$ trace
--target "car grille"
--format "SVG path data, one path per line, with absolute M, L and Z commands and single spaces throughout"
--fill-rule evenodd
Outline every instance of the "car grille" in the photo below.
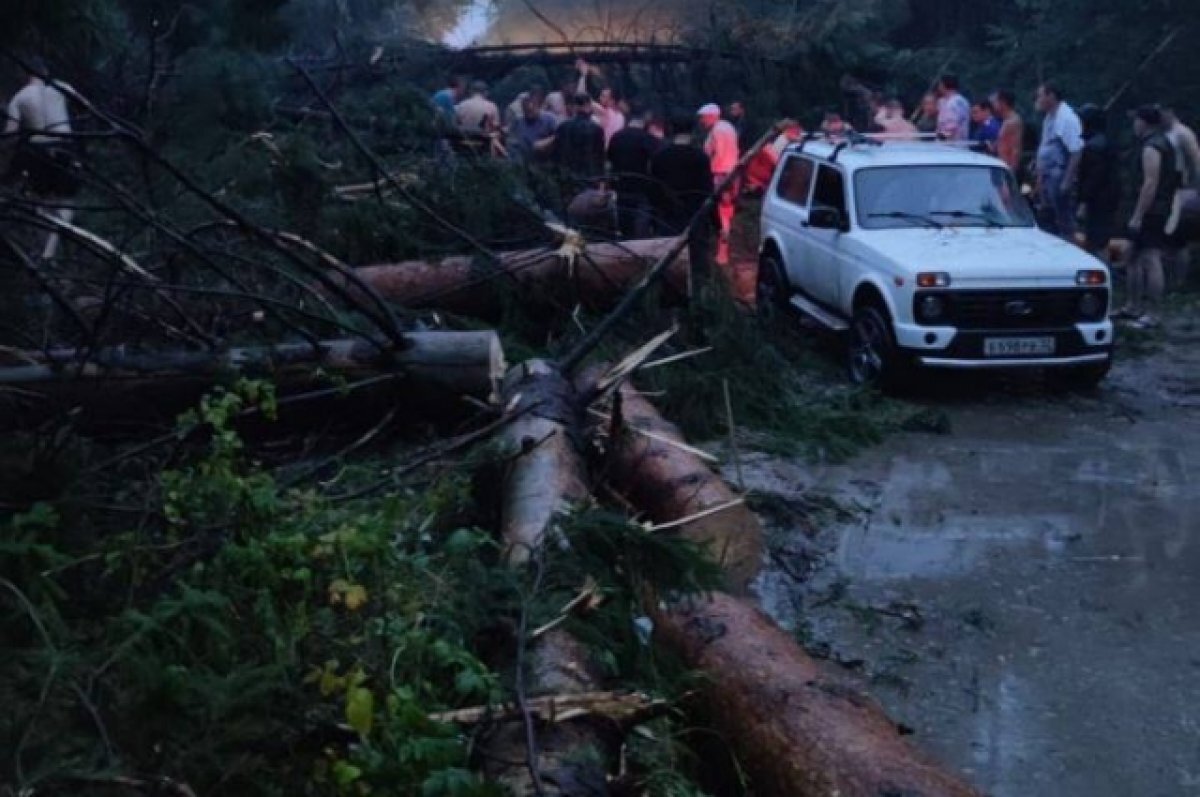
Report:
M 928 325 L 953 326 L 967 330 L 1010 329 L 1032 329 L 1068 326 L 1084 320 L 1079 310 L 1079 302 L 1086 289 L 1061 289 L 1055 290 L 937 292 L 947 304 L 943 317 Z M 916 296 L 914 310 L 918 309 L 923 298 L 935 292 L 922 292 Z M 914 316 L 920 320 L 919 312 Z

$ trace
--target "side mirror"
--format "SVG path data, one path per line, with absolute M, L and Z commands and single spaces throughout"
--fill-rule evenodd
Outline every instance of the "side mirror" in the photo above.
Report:
M 835 208 L 827 206 L 815 206 L 810 210 L 808 220 L 809 226 L 816 229 L 824 229 L 842 231 L 848 231 L 847 221 L 841 212 Z

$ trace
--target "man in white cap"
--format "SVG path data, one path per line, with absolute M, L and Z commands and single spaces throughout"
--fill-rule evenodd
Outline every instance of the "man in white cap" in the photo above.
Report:
M 729 122 L 722 120 L 720 106 L 711 103 L 701 107 L 697 113 L 701 127 L 708 133 L 704 148 L 710 159 L 714 188 L 721 186 L 737 166 L 740 156 L 737 131 Z M 717 265 L 727 265 L 729 236 L 735 212 L 735 201 L 739 186 L 732 184 L 718 197 L 717 207 L 720 230 Z

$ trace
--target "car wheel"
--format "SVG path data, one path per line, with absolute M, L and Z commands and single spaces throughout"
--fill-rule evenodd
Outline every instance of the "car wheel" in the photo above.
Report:
M 783 266 L 778 256 L 771 251 L 761 256 L 756 281 L 756 313 L 765 320 L 772 321 L 782 316 L 788 304 L 788 292 L 783 275 Z
M 1059 388 L 1069 391 L 1088 392 L 1096 389 L 1107 377 L 1111 370 L 1112 364 L 1111 359 L 1100 364 L 1072 368 L 1051 372 L 1051 379 Z
M 854 314 L 849 335 L 847 361 L 849 377 L 854 384 L 865 387 L 872 387 L 891 392 L 900 390 L 907 386 L 911 373 L 911 365 L 906 362 L 897 348 L 890 322 L 885 313 L 875 306 L 865 306 L 857 310 Z

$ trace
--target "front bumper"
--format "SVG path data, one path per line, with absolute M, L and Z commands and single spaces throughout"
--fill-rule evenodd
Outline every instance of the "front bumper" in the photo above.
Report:
M 1111 359 L 1113 348 L 1113 324 L 1107 320 L 1092 324 L 1079 324 L 1073 327 L 1048 329 L 958 330 L 951 328 L 932 329 L 918 326 L 907 331 L 897 327 L 897 342 L 900 348 L 917 362 L 928 367 L 971 370 L 984 369 L 1041 368 L 1074 367 L 1104 364 Z M 1053 337 L 1055 341 L 1054 354 L 1010 357 L 990 357 L 985 355 L 985 340 L 999 338 L 1023 338 L 1027 337 Z M 937 339 L 933 346 L 928 342 L 932 339 Z
M 918 357 L 916 361 L 924 367 L 971 370 L 1061 367 L 1073 367 L 1103 364 L 1111 359 L 1111 351 L 1070 357 L 1007 358 L 993 358 L 984 360 L 954 359 L 935 357 Z

